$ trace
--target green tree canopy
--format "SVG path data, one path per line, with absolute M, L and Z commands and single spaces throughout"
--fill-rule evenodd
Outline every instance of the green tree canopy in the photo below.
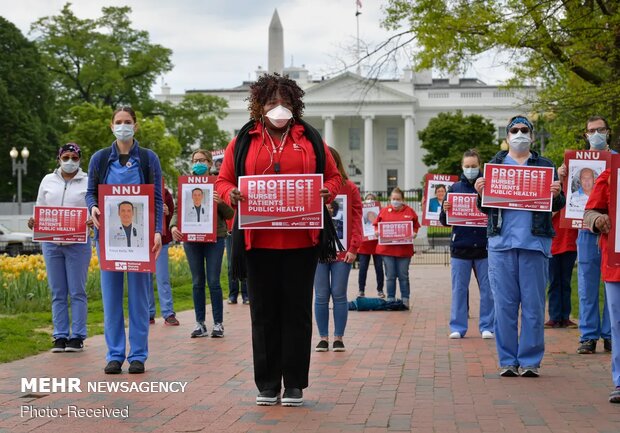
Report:
M 30 151 L 27 176 L 23 177 L 23 201 L 30 201 L 36 199 L 39 183 L 54 159 L 57 142 L 52 126 L 54 122 L 53 111 L 54 100 L 50 89 L 48 72 L 41 62 L 41 58 L 35 45 L 26 39 L 12 23 L 0 17 L 0 48 L 2 52 L 0 56 L 0 112 L 2 116 L 0 123 L 0 184 L 4 186 L 0 191 L 0 201 L 11 201 L 17 192 L 15 176 L 13 178 L 9 150 L 15 146 L 19 151 L 26 146 Z
M 66 3 L 59 15 L 44 17 L 36 21 L 32 26 L 43 62 L 51 72 L 60 97 L 66 107 L 79 104 L 83 102 L 106 105 L 114 108 L 122 104 L 129 104 L 140 110 L 152 106 L 150 91 L 158 76 L 172 69 L 170 58 L 172 51 L 160 45 L 150 43 L 148 32 L 134 29 L 129 17 L 131 7 L 102 7 L 102 17 L 95 19 L 81 19 L 75 16 L 71 8 L 71 3 Z
M 616 0 L 491 0 L 487 1 L 469 0 L 387 0 L 386 15 L 383 23 L 387 28 L 400 30 L 413 36 L 419 49 L 416 55 L 416 68 L 436 68 L 453 71 L 463 69 L 482 53 L 501 52 L 507 59 L 507 66 L 515 75 L 509 84 L 516 85 L 534 81 L 541 85 L 537 103 L 537 111 L 550 111 L 558 115 L 549 127 L 552 132 L 558 131 L 558 136 L 552 135 L 550 141 L 565 140 L 564 146 L 575 147 L 574 139 L 583 128 L 586 118 L 594 114 L 607 115 L 617 139 L 620 133 L 620 21 L 620 3 Z
M 480 154 L 482 163 L 488 162 L 495 153 L 500 150 L 495 134 L 495 127 L 491 121 L 479 115 L 471 115 L 465 116 L 459 109 L 456 113 L 441 113 L 436 117 L 432 118 L 425 129 L 419 131 L 418 135 L 422 143 L 421 147 L 428 152 L 423 156 L 423 162 L 430 167 L 436 166 L 429 172 L 444 174 L 458 174 L 462 173 L 461 162 L 463 154 L 466 150 L 476 148 Z
M 63 135 L 63 141 L 68 142 L 75 142 L 80 145 L 82 152 L 82 169 L 87 171 L 89 158 L 98 150 L 111 145 L 115 138 L 112 134 L 110 126 L 113 110 L 107 106 L 97 106 L 87 103 L 82 104 L 71 108 L 68 119 L 69 131 Z M 164 120 L 158 116 L 146 118 L 139 112 L 137 114 L 139 127 L 136 137 L 142 147 L 151 149 L 158 154 L 166 182 L 170 185 L 175 185 L 178 172 L 174 165 L 175 161 L 180 156 L 181 147 L 177 139 L 166 131 Z

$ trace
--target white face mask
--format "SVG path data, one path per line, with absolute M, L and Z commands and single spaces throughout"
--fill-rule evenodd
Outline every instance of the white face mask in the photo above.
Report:
M 398 208 L 402 206 L 403 204 L 403 202 L 399 200 L 392 199 L 391 201 L 391 205 L 395 208 Z
M 281 128 L 285 126 L 293 116 L 292 112 L 287 108 L 281 105 L 279 105 L 269 111 L 265 115 L 276 128 Z
M 131 139 L 134 135 L 134 124 L 117 124 L 113 126 L 113 133 L 118 140 L 122 141 L 126 141 Z
M 510 148 L 517 152 L 521 153 L 529 150 L 531 143 L 531 139 L 529 135 L 525 134 L 518 130 L 517 134 L 511 135 L 509 140 L 509 144 Z
M 79 162 L 80 161 L 76 162 L 70 159 L 67 161 L 61 161 L 60 165 L 62 170 L 63 171 L 68 174 L 72 174 L 76 172 L 78 170 L 79 166 Z

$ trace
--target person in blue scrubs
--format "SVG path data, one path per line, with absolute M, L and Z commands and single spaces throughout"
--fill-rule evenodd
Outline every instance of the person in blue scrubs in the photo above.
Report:
M 487 228 L 489 277 L 495 305 L 495 335 L 501 376 L 508 377 L 520 375 L 524 377 L 539 377 L 539 369 L 544 353 L 545 290 L 548 280 L 548 263 L 551 256 L 551 242 L 554 235 L 551 212 L 491 208 L 480 206 L 485 180 L 482 176 L 474 184 L 479 195 L 478 204 L 480 209 L 489 215 Z M 499 151 L 489 163 L 519 166 L 531 166 L 554 167 L 553 163 L 530 149 L 533 138 L 533 125 L 525 116 L 514 116 L 506 127 L 509 151 Z M 555 168 L 550 191 L 553 195 L 552 211 L 557 211 L 564 207 L 565 200 Z M 519 310 L 521 310 L 521 326 L 519 334 Z
M 104 370 L 105 374 L 120 374 L 125 360 L 129 362 L 128 372 L 132 374 L 144 373 L 146 360 L 148 355 L 149 309 L 149 293 L 151 286 L 149 273 L 105 271 L 101 270 L 101 285 L 104 313 L 104 334 L 108 350 L 106 356 L 107 364 Z M 111 147 L 97 151 L 90 160 L 88 175 L 88 187 L 86 195 L 86 201 L 95 228 L 99 229 L 101 212 L 98 207 L 98 185 L 103 184 L 153 184 L 155 192 L 155 231 L 153 252 L 157 258 L 162 247 L 162 240 L 161 236 L 163 212 L 161 167 L 158 156 L 150 149 L 141 149 L 133 137 L 138 128 L 135 112 L 129 107 L 121 107 L 114 112 L 110 127 L 116 138 Z M 124 281 L 126 273 L 128 284 L 129 336 L 130 351 L 126 355 L 126 342 L 123 307 Z M 96 232 L 98 255 L 101 246 Z

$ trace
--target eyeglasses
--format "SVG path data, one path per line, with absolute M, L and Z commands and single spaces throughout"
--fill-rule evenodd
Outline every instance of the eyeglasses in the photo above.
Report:
M 515 134 L 519 132 L 520 131 L 525 134 L 529 133 L 530 132 L 530 128 L 528 127 L 513 127 L 509 129 L 509 131 L 511 134 Z
M 61 161 L 66 162 L 67 162 L 70 160 L 75 161 L 73 162 L 77 162 L 81 159 L 77 156 L 64 156 L 60 157 Z
M 198 158 L 200 159 L 193 159 L 192 163 L 207 163 L 207 159 L 203 158 Z
M 592 134 L 596 133 L 597 132 L 603 134 L 608 132 L 610 130 L 606 127 L 601 127 L 597 128 L 587 129 L 587 133 Z

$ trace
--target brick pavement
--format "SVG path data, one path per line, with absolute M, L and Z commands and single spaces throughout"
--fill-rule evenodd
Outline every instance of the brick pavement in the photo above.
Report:
M 611 386 L 609 355 L 603 353 L 587 356 L 575 354 L 578 330 L 556 329 L 546 331 L 547 350 L 539 379 L 499 378 L 494 341 L 481 339 L 477 327 L 477 288 L 471 290 L 472 306 L 469 334 L 463 340 L 448 340 L 450 286 L 449 268 L 441 266 L 416 266 L 411 269 L 413 306 L 411 312 L 350 312 L 345 339 L 347 352 L 312 353 L 310 387 L 304 392 L 305 402 L 301 408 L 257 407 L 255 403 L 248 306 L 225 305 L 226 338 L 222 339 L 189 339 L 193 326 L 193 311 L 179 313 L 180 327 L 164 327 L 161 320 L 151 328 L 149 357 L 146 375 L 107 376 L 103 374 L 105 347 L 102 335 L 89 339 L 82 354 L 43 354 L 0 366 L 0 432 L 79 432 L 83 433 L 162 432 L 395 432 L 400 431 L 449 433 L 453 432 L 620 433 L 620 406 L 606 402 Z M 78 377 L 82 383 L 100 381 L 188 381 L 185 393 L 53 393 L 40 398 L 26 397 L 20 391 L 21 377 Z M 64 408 L 71 404 L 84 408 L 108 407 L 129 408 L 129 417 L 125 419 L 52 418 L 20 416 L 20 406 Z M 355 297 L 357 273 L 354 269 L 350 279 L 349 294 Z M 365 293 L 372 295 L 371 285 Z

